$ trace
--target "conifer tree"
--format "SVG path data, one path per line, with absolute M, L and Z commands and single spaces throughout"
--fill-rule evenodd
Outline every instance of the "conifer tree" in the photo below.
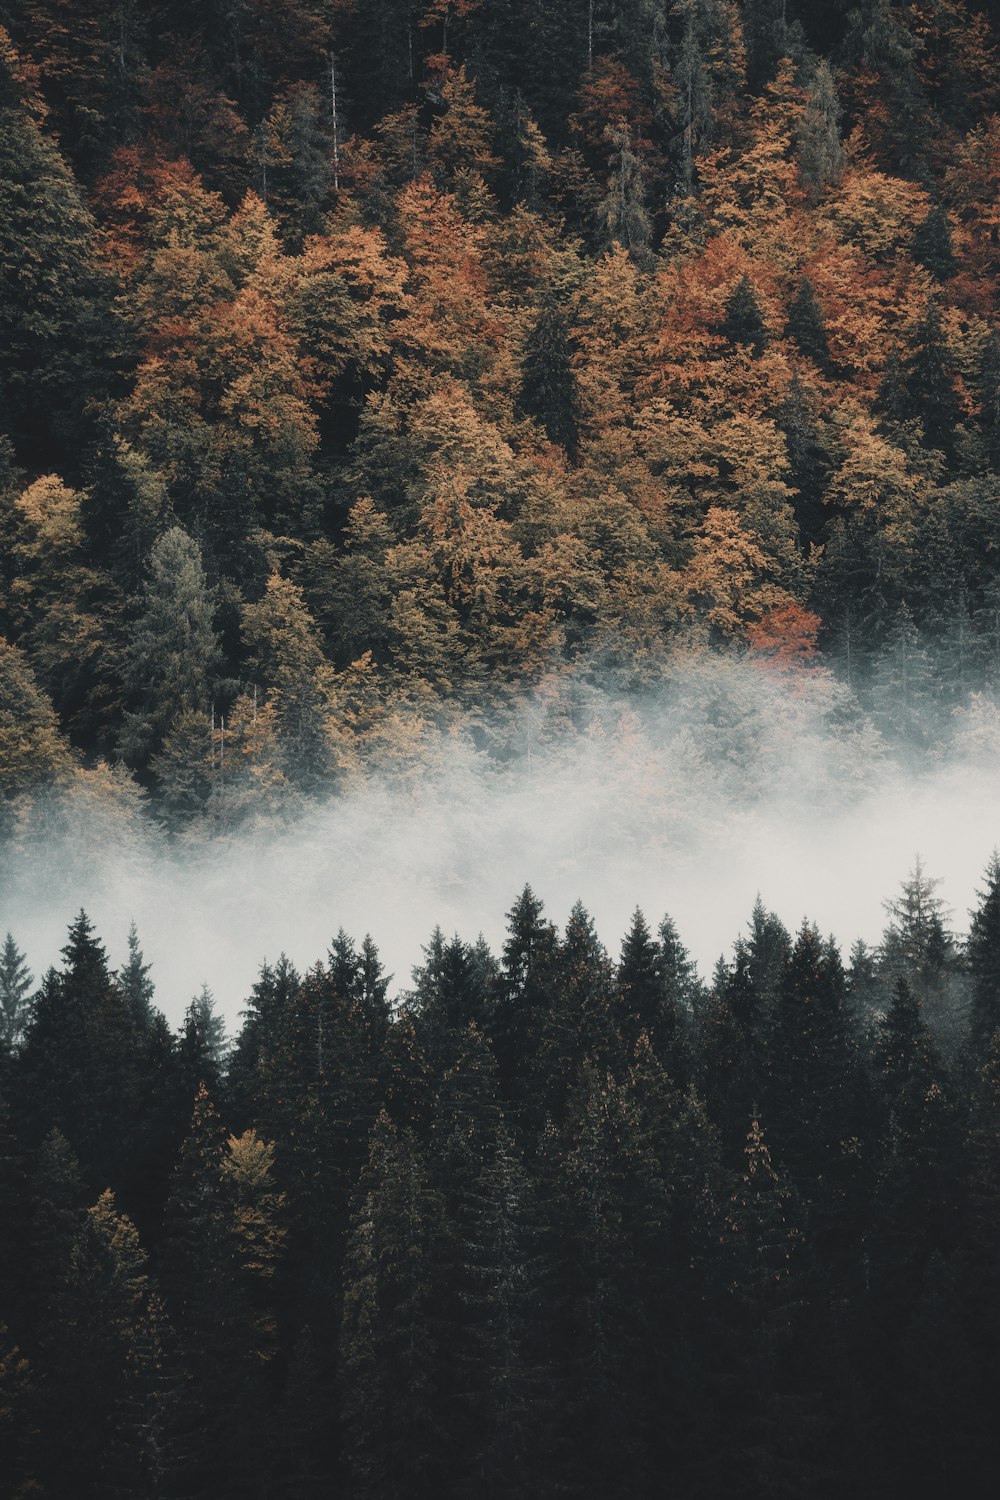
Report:
M 128 934 L 128 960 L 118 974 L 119 985 L 135 1016 L 137 1022 L 143 1030 L 152 1024 L 152 1003 L 155 992 L 155 987 L 149 977 L 151 965 L 145 963 L 135 923 L 131 922 Z
M 965 955 L 972 982 L 968 1045 L 975 1064 L 985 1055 L 1000 1024 L 1000 858 L 995 852 L 985 870 L 985 889 L 979 893 L 979 904 L 972 914 Z
M 575 456 L 578 438 L 579 406 L 576 378 L 572 363 L 572 346 L 567 318 L 554 299 L 545 301 L 526 339 L 522 363 L 520 403 L 523 410 L 538 421 L 551 441 L 563 447 L 570 456 Z
M 197 545 L 180 527 L 171 528 L 158 540 L 150 556 L 149 577 L 144 590 L 142 610 L 133 627 L 125 655 L 124 684 L 133 708 L 125 717 L 121 748 L 132 760 L 140 762 L 161 746 L 165 737 L 182 714 L 205 710 L 210 700 L 210 679 L 218 659 L 218 640 L 213 624 L 214 604 L 206 582 Z
M 800 279 L 794 298 L 789 305 L 784 335 L 793 339 L 802 353 L 810 359 L 822 370 L 827 370 L 829 363 L 829 349 L 825 322 L 812 282 L 807 275 Z
M 7 429 L 26 455 L 51 467 L 50 452 L 79 437 L 85 407 L 106 393 L 114 343 L 110 285 L 97 257 L 97 230 L 65 162 L 38 123 L 40 108 L 7 32 L 0 27 L 0 379 Z
M 442 1207 L 414 1136 L 407 1130 L 397 1131 L 384 1115 L 373 1132 L 370 1158 L 359 1189 L 346 1266 L 340 1365 L 345 1459 L 358 1500 L 401 1500 L 405 1496 L 429 1500 L 447 1484 L 447 1449 L 441 1443 L 443 1413 L 440 1400 L 443 1365 L 437 1320 L 444 1260 Z
M 727 301 L 721 331 L 730 344 L 747 347 L 755 357 L 761 354 L 766 344 L 768 332 L 754 288 L 748 277 L 744 274 L 736 284 Z
M 940 281 L 946 281 L 955 274 L 956 266 L 950 226 L 947 214 L 941 205 L 937 203 L 917 227 L 913 241 L 913 258 Z
M 13 1050 L 18 1046 L 27 1024 L 29 1012 L 28 1001 L 33 981 L 24 955 L 17 947 L 12 935 L 8 931 L 0 955 L 0 1046 Z

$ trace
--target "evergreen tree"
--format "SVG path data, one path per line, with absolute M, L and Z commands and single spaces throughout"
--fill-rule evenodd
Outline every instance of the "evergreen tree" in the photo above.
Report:
M 950 224 L 947 213 L 941 205 L 935 205 L 917 227 L 913 240 L 913 255 L 918 264 L 923 265 L 938 281 L 944 281 L 955 275 L 956 267 Z
M 28 999 L 33 982 L 24 954 L 19 951 L 14 941 L 12 934 L 8 932 L 0 956 L 0 1048 L 16 1049 L 24 1033 L 29 1015 Z
M 731 345 L 747 347 L 755 358 L 761 354 L 767 342 L 768 332 L 754 287 L 745 274 L 738 281 L 726 302 L 724 319 L 720 331 Z
M 152 1023 L 152 1003 L 155 992 L 155 987 L 149 977 L 151 966 L 145 963 L 134 921 L 130 926 L 128 934 L 128 960 L 118 974 L 118 983 L 135 1016 L 137 1024 L 145 1031 Z
M 576 379 L 572 363 L 573 350 L 567 317 L 552 299 L 544 303 L 526 339 L 522 362 L 520 403 L 523 410 L 538 421 L 552 442 L 562 446 L 571 457 L 577 452 L 579 409 Z
M 112 319 L 111 287 L 97 256 L 97 229 L 59 152 L 37 123 L 41 103 L 31 95 L 27 70 L 17 57 L 7 32 L 0 28 L 0 381 L 6 426 L 25 457 L 50 469 L 53 455 L 80 437 L 86 408 L 106 393 L 118 335 Z
M 800 279 L 795 296 L 789 305 L 784 335 L 793 339 L 802 353 L 810 359 L 822 370 L 826 371 L 829 366 L 829 352 L 826 326 L 813 284 L 807 275 Z
M 985 889 L 979 893 L 979 903 L 972 915 L 965 955 L 972 982 L 968 1045 L 975 1064 L 985 1056 L 995 1032 L 1000 1026 L 1000 857 L 995 852 L 985 870 Z
M 340 1366 L 345 1456 L 355 1495 L 382 1500 L 420 1499 L 447 1492 L 448 1454 L 440 1442 L 443 1414 L 439 1397 L 444 1367 L 438 1325 L 444 1257 L 442 1207 L 413 1134 L 396 1130 L 383 1115 L 373 1132 L 370 1159 L 359 1189 L 346 1266 Z
M 18 1061 L 17 1094 L 27 1141 L 36 1144 L 56 1124 L 77 1152 L 87 1179 L 98 1188 L 120 1185 L 135 1160 L 136 1129 L 144 1113 L 144 1034 L 123 992 L 109 970 L 107 955 L 83 911 L 70 928 L 62 973 L 49 972 L 39 990 Z
M 905 363 L 905 410 L 920 420 L 928 444 L 947 454 L 954 453 L 959 417 L 959 410 L 951 358 L 944 339 L 940 307 L 933 301 L 912 333 Z
M 608 190 L 597 209 L 598 224 L 608 245 L 621 244 L 639 264 L 648 259 L 648 248 L 652 227 L 645 205 L 645 189 L 643 163 L 635 151 L 629 127 L 625 119 L 606 126 L 604 137 L 612 151 L 609 161 Z
M 125 656 L 124 684 L 133 708 L 125 717 L 121 748 L 130 759 L 141 762 L 162 745 L 165 737 L 181 715 L 205 709 L 210 699 L 210 677 L 218 659 L 219 642 L 213 624 L 213 601 L 204 576 L 199 549 L 180 527 L 173 527 L 163 535 L 152 550 L 141 612 L 132 629 Z

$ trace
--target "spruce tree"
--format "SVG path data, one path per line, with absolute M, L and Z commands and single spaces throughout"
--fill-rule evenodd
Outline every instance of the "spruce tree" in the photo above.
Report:
M 451 1455 L 441 1441 L 442 1420 L 441 1393 L 445 1362 L 437 1324 L 446 1231 L 440 1197 L 430 1184 L 427 1166 L 412 1132 L 396 1130 L 384 1115 L 373 1132 L 369 1161 L 359 1187 L 346 1265 L 340 1361 L 341 1404 L 345 1458 L 353 1492 L 360 1500 L 427 1500 L 447 1490 Z
M 950 225 L 947 212 L 940 204 L 936 204 L 916 228 L 913 239 L 913 256 L 916 262 L 924 267 L 939 281 L 945 281 L 954 275 L 957 269 L 955 259 Z
M 12 935 L 8 931 L 0 955 L 0 1048 L 16 1049 L 25 1031 L 29 1014 L 28 1000 L 33 982 L 24 954 L 18 950 Z
M 152 1024 L 152 1003 L 155 992 L 155 987 L 149 977 L 150 965 L 145 963 L 134 921 L 129 927 L 128 938 L 128 960 L 118 974 L 118 982 L 140 1028 L 146 1029 Z
M 547 299 L 543 304 L 527 336 L 522 357 L 520 403 L 522 410 L 538 421 L 552 442 L 564 448 L 571 457 L 575 454 L 578 440 L 579 406 L 576 379 L 572 362 L 573 349 L 567 316 L 553 299 Z
M 736 284 L 726 302 L 724 316 L 720 331 L 730 344 L 748 348 L 754 357 L 759 357 L 767 343 L 768 331 L 755 290 L 748 276 L 744 274 Z
M 117 331 L 113 324 L 111 286 L 99 262 L 96 226 L 57 147 L 39 128 L 40 107 L 27 81 L 29 73 L 16 55 L 8 33 L 0 27 L 0 389 L 6 414 L 4 423 L 19 449 L 34 462 L 51 469 L 53 456 L 81 437 L 86 408 L 105 394 Z
M 800 280 L 794 297 L 789 305 L 785 328 L 785 336 L 793 339 L 802 353 L 816 364 L 819 369 L 827 371 L 829 367 L 829 349 L 825 321 L 812 282 L 808 276 L 803 276 Z
M 985 889 L 979 892 L 979 903 L 972 915 L 965 956 L 972 983 L 968 1044 L 971 1058 L 976 1067 L 985 1055 L 1000 1024 L 1000 856 L 995 852 L 985 870 Z
M 124 660 L 124 686 L 131 706 L 125 717 L 121 741 L 122 750 L 133 762 L 140 763 L 160 748 L 166 735 L 182 714 L 206 710 L 211 700 L 210 678 L 218 660 L 219 642 L 213 625 L 214 603 L 206 582 L 198 546 L 180 527 L 173 527 L 162 536 L 152 550 L 140 613 L 130 632 Z

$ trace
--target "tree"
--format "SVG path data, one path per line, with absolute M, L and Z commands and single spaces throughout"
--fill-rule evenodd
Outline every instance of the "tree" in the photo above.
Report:
M 24 1033 L 30 1015 L 28 1001 L 33 982 L 24 954 L 17 948 L 12 934 L 8 931 L 0 955 L 0 1048 L 16 1050 Z
M 786 0 L 746 0 L 743 9 L 743 29 L 747 55 L 747 80 L 751 88 L 759 91 L 772 77 L 779 60 L 788 55 L 787 8 Z
M 180 1481 L 196 1493 L 263 1495 L 267 1482 L 267 1376 L 277 1347 L 273 1284 L 284 1246 L 284 1200 L 274 1183 L 274 1150 L 251 1130 L 239 1137 L 227 1136 L 204 1086 L 199 1088 L 190 1130 L 181 1148 L 165 1212 L 162 1272 L 168 1307 L 177 1330 L 180 1358 L 185 1380 L 178 1425 L 183 1435 Z
M 923 265 L 938 281 L 946 281 L 955 274 L 956 265 L 950 225 L 947 213 L 940 204 L 936 204 L 917 227 L 913 239 L 913 255 L 918 264 Z
M 138 1024 L 145 1030 L 152 1024 L 152 1002 L 155 992 L 155 987 L 149 976 L 151 966 L 145 963 L 135 923 L 131 922 L 128 934 L 128 960 L 118 974 L 119 985 L 135 1016 Z
M 315 626 L 305 603 L 301 589 L 278 574 L 271 574 L 263 599 L 243 607 L 242 629 L 248 655 L 248 668 L 267 693 L 267 700 L 274 708 L 279 767 L 294 786 L 307 793 L 324 790 L 349 759 L 345 733 L 338 721 L 338 707 L 333 674 L 325 659 Z
M 645 174 L 642 160 L 634 149 L 630 127 L 623 118 L 605 127 L 604 138 L 611 149 L 609 160 L 608 190 L 597 209 L 597 219 L 608 245 L 621 244 L 637 262 L 641 263 L 647 258 L 652 226 L 645 205 Z
M 972 914 L 965 955 L 972 982 L 968 1044 L 974 1064 L 984 1057 L 1000 1024 L 1000 858 L 995 852 L 985 871 L 985 890 L 978 892 L 979 904 Z
M 57 718 L 51 704 L 36 682 L 28 664 L 17 647 L 0 637 L 0 799 L 0 810 L 8 808 L 15 799 L 70 779 L 73 767 L 71 752 L 60 732 Z
M 802 353 L 816 364 L 819 369 L 826 371 L 829 367 L 829 348 L 825 322 L 812 281 L 804 275 L 800 280 L 794 297 L 788 308 L 784 336 L 792 338 Z
M 141 612 L 131 630 L 124 661 L 124 683 L 132 708 L 125 716 L 121 748 L 132 761 L 141 763 L 162 746 L 168 733 L 182 714 L 204 711 L 211 692 L 211 674 L 218 660 L 219 642 L 213 625 L 214 603 L 204 575 L 199 547 L 180 527 L 172 527 L 159 540 L 151 551 L 148 580 L 144 588 Z
M 79 436 L 86 408 L 105 393 L 115 338 L 111 304 L 111 288 L 98 256 L 96 227 L 56 146 L 43 134 L 38 122 L 39 106 L 7 32 L 0 27 L 0 380 L 8 428 L 20 449 L 35 464 L 43 453 L 45 462 Z
M 62 972 L 49 971 L 40 987 L 25 1034 L 18 1064 L 17 1092 L 27 1140 L 37 1144 L 55 1125 L 63 1132 L 78 1156 L 86 1179 L 98 1189 L 121 1186 L 133 1168 L 141 1137 L 137 1128 L 144 1114 L 145 1036 L 137 1018 L 109 968 L 107 956 L 85 912 L 81 912 L 69 930 Z
M 523 410 L 538 421 L 552 442 L 564 448 L 571 457 L 575 457 L 578 439 L 579 403 L 576 378 L 573 366 L 573 347 L 566 315 L 554 300 L 546 299 L 526 338 L 522 360 L 520 403 Z
M 749 348 L 755 357 L 759 357 L 767 341 L 768 332 L 753 285 L 748 276 L 744 275 L 738 281 L 726 302 L 724 319 L 721 328 L 722 335 L 732 344 Z
M 443 1368 L 437 1321 L 447 1225 L 415 1137 L 407 1130 L 398 1130 L 382 1115 L 373 1132 L 369 1162 L 359 1188 L 346 1265 L 340 1365 L 345 1457 L 358 1500 L 400 1500 L 404 1496 L 429 1500 L 447 1481 L 446 1453 L 441 1444 L 442 1412 L 440 1397 Z

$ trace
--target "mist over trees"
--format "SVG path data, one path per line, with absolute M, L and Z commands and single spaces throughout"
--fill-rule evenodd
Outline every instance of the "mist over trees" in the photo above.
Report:
M 994 5 L 965 0 L 0 0 L 0 997 L 0 1500 L 461 1500 L 825 1499 L 991 1494 L 1000 1460 L 1000 862 L 992 859 L 964 934 L 920 862 L 886 907 L 881 940 L 846 951 L 809 922 L 791 932 L 762 901 L 708 981 L 674 921 L 636 913 L 614 954 L 579 901 L 559 930 L 529 886 L 512 904 L 502 945 L 434 930 L 408 989 L 395 990 L 374 942 L 338 933 L 312 968 L 265 962 L 231 1037 L 209 986 L 162 996 L 134 923 L 117 970 L 83 909 L 54 967 L 19 928 L 70 885 L 85 907 L 186 861 L 191 891 L 217 893 L 238 860 L 273 864 L 292 904 L 321 866 L 308 844 L 341 833 L 340 887 L 367 832 L 352 796 L 367 787 L 391 819 L 402 787 L 425 821 L 366 859 L 365 878 L 416 865 L 456 787 L 489 818 L 523 766 L 528 787 L 505 831 L 540 827 L 583 787 L 609 815 L 597 841 L 609 886 L 644 826 L 669 850 L 712 836 L 741 859 L 745 808 L 776 805 L 814 831 L 863 796 L 868 817 L 899 772 L 928 787 L 955 767 L 977 789 L 1000 760 L 1000 42 Z M 456 818 L 447 879 L 456 887 L 499 846 Z M 558 856 L 572 872 L 580 809 L 560 825 Z M 552 770 L 566 764 L 568 799 L 545 801 Z
M 998 1459 L 994 1407 L 1000 1328 L 995 1246 L 1000 1210 L 1000 862 L 991 860 L 964 939 L 919 862 L 887 908 L 882 942 L 844 954 L 808 920 L 792 933 L 758 899 L 744 932 L 704 983 L 669 917 L 654 925 L 637 911 L 613 958 L 579 903 L 560 932 L 529 887 L 511 905 L 502 952 L 436 930 L 396 1003 L 374 943 L 337 934 L 323 959 L 300 974 L 285 957 L 260 969 L 235 1036 L 227 1040 L 207 991 L 195 996 L 177 1033 L 166 1026 L 135 927 L 117 975 L 85 912 L 73 921 L 59 964 L 34 985 L 12 935 L 0 959 L 0 1416 L 0 1495 L 466 1495 L 473 1483 L 496 1495 L 720 1494 L 882 1495 L 905 1480 L 908 1494 L 982 1493 Z
M 376 765 L 408 763 L 422 734 L 502 723 L 530 693 L 582 678 L 624 689 L 657 682 L 676 658 L 717 651 L 838 674 L 884 734 L 931 752 L 953 709 L 998 692 L 1000 384 L 995 216 L 1000 68 L 992 9 L 969 0 L 848 5 L 719 0 L 449 0 L 287 0 L 193 6 L 35 0 L 0 7 L 0 645 L 3 820 L 22 820 L 33 793 L 80 784 L 121 811 L 145 796 L 173 829 L 269 816 L 335 792 Z

